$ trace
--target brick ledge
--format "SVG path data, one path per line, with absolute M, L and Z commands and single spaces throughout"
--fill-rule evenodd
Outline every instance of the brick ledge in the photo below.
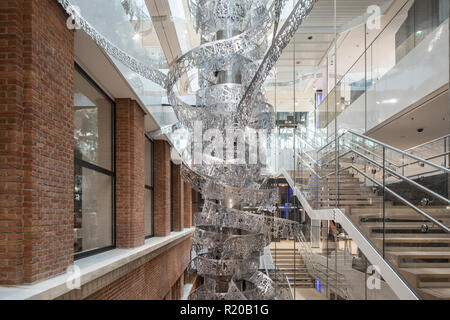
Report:
M 9 286 L 0 286 L 0 300 L 23 300 L 27 299 L 40 300 L 51 300 L 73 292 L 78 292 L 83 291 L 84 287 L 96 280 L 111 274 L 116 270 L 126 268 L 127 265 L 131 265 L 133 269 L 157 256 L 182 241 L 191 236 L 194 232 L 194 228 L 189 228 L 179 232 L 172 232 L 168 237 L 155 237 L 146 240 L 144 245 L 136 248 L 128 249 L 115 249 L 102 253 L 75 261 L 75 265 L 81 269 L 81 290 L 72 290 L 67 287 L 66 282 L 69 276 L 65 273 L 60 275 L 31 285 Z M 108 279 L 107 282 L 113 281 L 121 275 L 117 274 L 113 279 Z M 104 281 L 100 281 L 102 286 L 108 284 Z M 128 268 L 127 272 L 132 271 Z

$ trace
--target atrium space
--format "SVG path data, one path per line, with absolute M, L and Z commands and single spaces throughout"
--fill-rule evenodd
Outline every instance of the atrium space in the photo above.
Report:
M 0 300 L 170 300 L 178 308 L 163 307 L 177 316 L 214 316 L 232 311 L 220 303 L 230 300 L 248 306 L 236 312 L 264 315 L 276 313 L 268 301 L 290 300 L 293 307 L 306 301 L 353 300 L 450 300 L 450 169 L 449 24 L 450 0 L 0 0 Z

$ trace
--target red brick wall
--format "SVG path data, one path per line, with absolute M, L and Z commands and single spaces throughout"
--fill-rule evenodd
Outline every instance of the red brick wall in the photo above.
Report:
M 74 46 L 73 32 L 66 28 L 67 16 L 57 2 L 52 0 L 11 1 L 0 2 L 0 124 L 3 130 L 0 136 L 0 174 L 2 181 L 0 212 L 0 283 L 29 283 L 61 273 L 73 260 L 73 169 L 74 117 L 73 100 Z
M 184 282 L 184 272 L 178 279 L 172 287 L 171 290 L 171 300 L 181 300 L 183 296 Z
M 23 29 L 22 0 L 14 1 L 0 1 L 0 8 L 0 283 L 20 283 L 23 278 L 23 229 L 22 225 L 23 209 L 23 136 L 22 128 L 23 124 Z
M 184 202 L 184 208 L 183 206 L 184 214 L 184 228 L 188 228 L 192 227 L 193 223 L 192 219 L 193 215 L 192 212 L 193 208 L 192 201 L 192 189 L 190 185 L 186 183 L 183 182 L 184 186 L 183 188 L 184 192 L 183 200 Z
M 158 237 L 166 236 L 170 234 L 170 216 L 171 194 L 170 179 L 171 171 L 170 150 L 170 146 L 166 141 L 160 140 L 155 140 L 154 145 L 154 219 L 155 227 L 154 225 L 155 236 Z
M 127 248 L 136 247 L 144 244 L 145 235 L 144 226 L 144 195 L 145 175 L 144 171 L 145 165 L 144 145 L 145 141 L 144 130 L 144 113 L 135 101 L 128 99 L 118 99 L 116 102 L 116 245 L 120 248 Z
M 180 170 L 180 165 L 178 165 L 171 163 L 171 170 L 172 196 L 171 194 L 172 203 L 173 217 L 174 231 L 182 231 L 184 228 L 184 183 L 181 177 Z
M 167 296 L 172 295 L 171 289 L 182 275 L 189 263 L 190 239 L 186 239 L 150 261 L 107 286 L 87 298 L 89 300 L 140 300 L 144 299 L 159 300 L 163 299 Z M 182 290 L 183 283 L 180 290 Z

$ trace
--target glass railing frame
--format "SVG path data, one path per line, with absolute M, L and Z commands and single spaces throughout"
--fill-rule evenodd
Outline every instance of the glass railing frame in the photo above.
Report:
M 383 194 L 383 248 L 382 253 L 385 257 L 385 251 L 384 247 L 385 241 L 385 224 L 386 212 L 385 203 L 386 201 L 385 196 L 387 192 L 406 205 L 444 231 L 450 234 L 450 229 L 439 221 L 416 206 L 406 199 L 387 187 L 385 178 L 387 173 L 395 176 L 400 179 L 429 194 L 438 198 L 445 203 L 450 204 L 450 200 L 421 185 L 416 182 L 389 168 L 387 164 L 391 164 L 391 160 L 386 160 L 386 150 L 388 149 L 399 153 L 403 155 L 424 163 L 443 171 L 448 174 L 450 170 L 413 155 L 394 147 L 385 144 L 372 138 L 357 133 L 350 130 L 347 130 L 338 136 L 338 140 L 342 139 L 346 134 L 353 135 L 372 142 L 376 145 L 381 146 L 382 150 L 382 164 L 376 161 L 355 150 L 348 146 L 349 150 L 340 154 L 342 144 L 337 142 L 338 156 L 324 163 L 321 163 L 321 157 L 317 156 L 317 160 L 310 157 L 315 167 L 319 168 L 337 161 L 336 170 L 326 175 L 321 176 L 319 173 L 320 169 L 314 169 L 302 156 L 302 151 L 295 153 L 312 174 L 315 179 L 321 180 L 334 175 L 339 176 L 340 172 L 352 169 L 359 173 L 366 179 L 378 186 L 382 188 Z M 371 177 L 353 164 L 344 168 L 340 168 L 340 159 L 350 153 L 354 153 L 382 170 L 382 175 L 383 181 L 381 182 Z M 326 145 L 321 147 L 317 150 L 317 154 L 325 148 L 335 142 L 330 140 Z M 337 206 L 338 208 L 340 199 L 339 194 L 339 177 L 337 183 L 338 192 L 337 193 Z M 334 148 L 331 152 L 335 151 Z M 301 135 L 299 138 L 302 139 Z

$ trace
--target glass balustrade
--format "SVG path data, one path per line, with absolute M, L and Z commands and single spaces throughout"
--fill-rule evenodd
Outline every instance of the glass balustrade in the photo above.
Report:
M 362 133 L 368 130 L 446 84 L 449 80 L 448 71 L 448 0 L 409 0 L 409 1 L 395 1 L 402 4 L 396 14 L 391 18 L 377 35 L 373 36 L 375 32 L 366 26 L 366 33 L 361 36 L 364 40 L 362 44 L 365 49 L 341 77 L 338 70 L 345 70 L 349 58 L 338 50 L 336 84 L 329 80 L 329 93 L 311 116 L 318 115 L 318 128 L 325 129 L 329 134 L 334 132 L 335 118 L 339 119 L 337 129 L 352 129 Z M 334 74 L 334 54 L 332 60 L 333 65 L 328 69 L 327 74 Z M 343 114 L 347 108 L 351 108 L 348 113 Z M 424 69 L 424 65 L 431 66 Z
M 303 206 L 316 212 L 324 212 L 338 208 L 348 217 L 353 225 L 392 267 L 402 280 L 418 297 L 429 298 L 450 284 L 449 278 L 439 274 L 441 266 L 450 265 L 449 198 L 450 137 L 446 136 L 426 144 L 403 151 L 362 135 L 367 131 L 448 82 L 448 60 L 448 1 L 398 0 L 387 10 L 383 9 L 380 28 L 372 29 L 368 23 L 351 27 L 334 25 L 337 38 L 329 39 L 328 48 L 313 78 L 322 80 L 309 82 L 309 86 L 315 90 L 315 105 L 305 121 L 298 121 L 297 113 L 310 106 L 304 101 L 301 77 L 305 73 L 300 46 L 293 46 L 290 58 L 280 63 L 268 92 L 277 114 L 279 129 L 272 136 L 273 146 L 270 159 L 272 172 L 283 173 L 293 191 L 301 200 Z M 315 281 L 316 289 L 330 299 L 398 299 L 396 295 L 383 278 L 376 278 L 377 271 L 346 231 L 332 220 L 314 220 L 306 214 L 306 223 L 302 234 L 295 239 L 298 249 Z M 320 37 L 316 33 L 310 38 L 299 36 L 299 43 L 309 48 L 306 39 Z M 355 47 L 351 55 L 346 54 L 344 48 L 350 44 Z M 339 25 L 339 2 L 336 20 Z M 283 83 L 283 79 L 289 79 L 289 84 Z M 411 70 L 416 77 L 404 70 Z
M 326 139 L 319 133 L 301 127 L 296 130 L 296 166 L 295 171 L 288 174 L 298 177 L 295 181 L 296 186 L 313 210 L 338 208 L 347 215 L 355 226 L 419 296 L 426 298 L 449 283 L 448 277 L 438 278 L 435 273 L 443 272 L 441 268 L 449 263 L 450 251 L 450 203 L 449 199 L 448 136 L 414 148 L 408 153 L 351 131 L 340 132 L 335 140 Z M 358 257 L 341 243 L 349 237 L 345 231 L 334 225 L 332 221 L 321 221 L 321 229 L 318 248 L 322 250 L 323 261 L 328 263 L 326 270 L 342 275 L 347 283 L 334 286 L 341 288 L 346 287 L 354 289 L 359 286 L 355 284 L 362 275 L 355 272 L 355 265 L 369 262 L 360 252 Z M 379 299 L 396 296 L 383 279 L 381 283 L 382 291 L 368 291 L 365 286 L 359 287 L 360 291 L 354 297 L 361 297 L 362 291 L 366 299 Z M 310 235 L 308 244 L 312 247 L 313 224 L 311 223 L 307 231 Z M 424 288 L 416 284 L 415 279 L 423 280 L 425 284 Z M 429 160 L 418 157 L 427 153 Z M 330 293 L 331 283 L 327 282 L 327 289 Z M 348 257 L 353 263 L 345 262 Z M 363 273 L 366 280 L 370 275 Z M 342 297 L 336 293 L 335 298 Z

